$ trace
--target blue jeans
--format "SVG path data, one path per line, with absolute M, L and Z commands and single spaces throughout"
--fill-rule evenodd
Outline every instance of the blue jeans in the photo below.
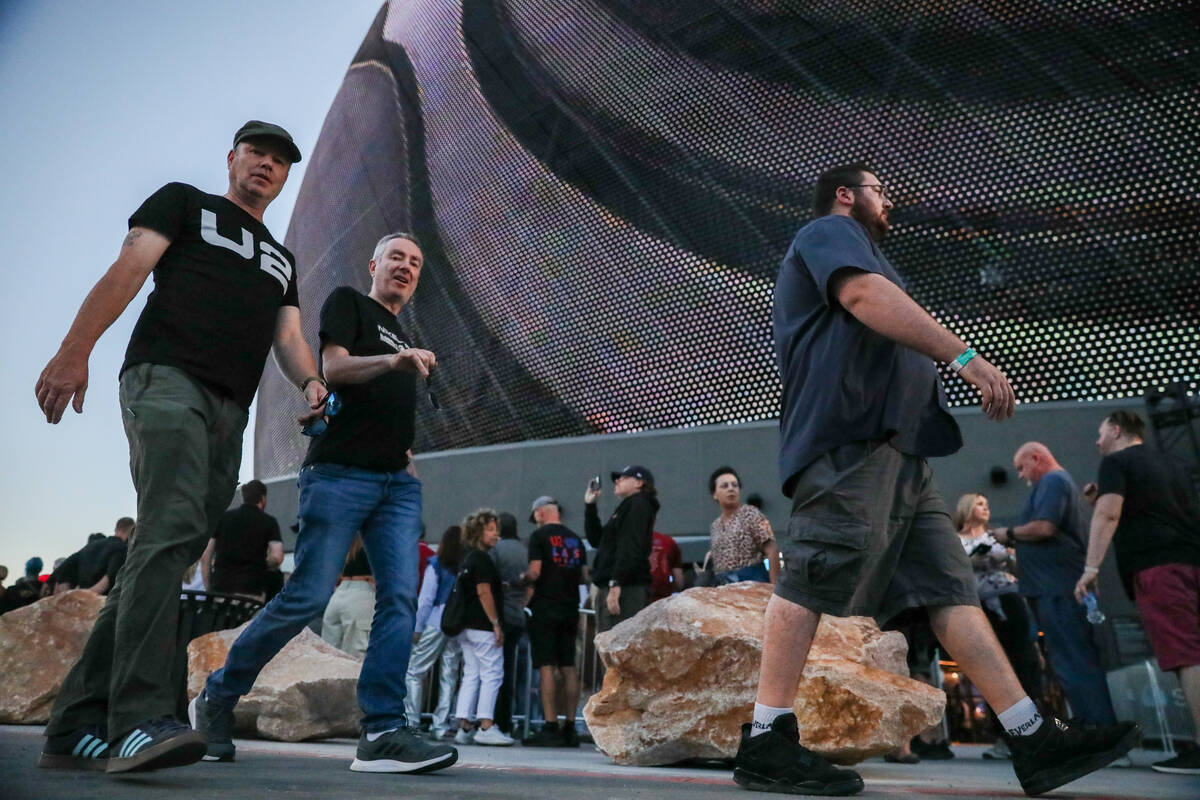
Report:
M 418 580 L 418 542 L 421 524 L 422 500 L 420 481 L 405 471 L 386 473 L 330 464 L 314 464 L 302 469 L 299 479 L 299 531 L 295 554 L 295 570 L 281 592 L 257 615 L 231 648 L 224 667 L 209 675 L 205 691 L 210 702 L 229 709 L 250 690 L 262 667 L 327 606 L 355 534 L 360 532 L 376 583 L 376 604 L 368 647 L 357 685 L 357 698 L 363 715 L 361 726 L 368 733 L 406 726 L 405 678 L 412 645 Z
M 770 578 L 768 570 L 761 561 L 736 569 L 716 573 L 717 585 L 723 585 L 746 581 L 769 582 Z
M 1035 598 L 1037 618 L 1041 625 L 1049 652 L 1049 660 L 1055 677 L 1062 687 L 1075 717 L 1094 724 L 1115 724 L 1116 720 L 1104 671 L 1100 663 L 1099 654 L 1092 640 L 1085 608 L 1069 595 L 1044 595 Z

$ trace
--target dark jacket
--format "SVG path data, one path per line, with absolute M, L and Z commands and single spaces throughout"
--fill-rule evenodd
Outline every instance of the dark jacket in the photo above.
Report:
M 620 586 L 650 585 L 652 581 L 649 562 L 653 541 L 652 537 L 655 518 L 659 507 L 658 500 L 639 492 L 622 500 L 605 525 L 601 526 L 596 503 L 585 504 L 585 531 L 588 542 L 597 550 L 593 563 L 593 582 L 598 586 L 606 588 L 613 579 Z

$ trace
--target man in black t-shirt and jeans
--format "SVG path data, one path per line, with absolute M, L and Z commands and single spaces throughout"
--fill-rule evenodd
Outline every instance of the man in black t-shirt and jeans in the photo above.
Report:
M 545 722 L 543 729 L 523 742 L 524 746 L 560 746 L 577 747 L 579 742 L 575 727 L 575 716 L 580 690 L 576 659 L 576 649 L 579 615 L 579 586 L 586 581 L 586 549 L 580 537 L 561 523 L 561 509 L 557 501 L 548 496 L 541 496 L 532 503 L 531 520 L 540 526 L 531 534 L 529 545 L 529 565 L 523 577 L 525 583 L 532 584 L 532 595 L 528 604 L 531 616 L 528 626 L 533 667 L 540 670 L 541 693 Z M 561 685 L 563 690 L 565 723 L 560 732 L 557 721 L 559 710 L 555 701 Z
M 40 766 L 130 771 L 182 765 L 199 760 L 205 752 L 205 738 L 173 718 L 178 690 L 173 682 L 181 575 L 199 558 L 237 484 L 244 426 L 269 351 L 273 349 L 279 367 L 304 395 L 311 412 L 321 408 L 326 393 L 301 330 L 294 257 L 262 223 L 263 212 L 278 195 L 300 153 L 288 132 L 276 125 L 252 120 L 238 130 L 226 158 L 229 180 L 225 195 L 210 195 L 184 183 L 169 183 L 148 198 L 129 220 L 129 230 L 116 261 L 88 294 L 65 339 L 38 379 L 34 392 L 49 424 L 59 423 L 69 402 L 80 414 L 88 384 L 88 358 L 98 339 L 130 303 L 151 273 L 155 283 L 130 339 L 120 377 L 120 406 L 130 449 L 130 467 L 138 499 L 138 531 L 116 586 L 110 593 L 81 656 L 65 680 L 52 711 Z
M 1097 446 L 1102 454 L 1097 483 L 1085 487 L 1085 493 L 1095 498 L 1085 565 L 1074 591 L 1079 602 L 1092 590 L 1110 543 L 1115 545 L 1118 570 L 1127 593 L 1135 600 L 1144 627 L 1161 670 L 1176 672 L 1195 724 L 1197 746 L 1152 766 L 1156 771 L 1200 776 L 1200 506 L 1186 466 L 1161 452 L 1148 449 L 1143 442 L 1144 422 L 1136 413 L 1120 410 L 1108 415 L 1100 425 Z
M 357 687 L 363 732 L 351 770 L 367 772 L 427 772 L 452 765 L 458 757 L 454 748 L 427 742 L 408 726 L 403 699 L 415 619 L 422 503 L 421 485 L 411 462 L 418 378 L 428 378 L 437 361 L 432 352 L 414 347 L 396 319 L 415 291 L 423 264 L 421 248 L 409 233 L 392 233 L 380 239 L 368 264 L 372 287 L 367 295 L 345 285 L 334 290 L 322 306 L 319 332 L 323 373 L 342 403 L 323 434 L 313 439 L 299 476 L 299 525 L 293 574 L 280 593 L 263 608 L 232 646 L 223 667 L 212 673 L 190 709 L 194 725 L 208 735 L 207 761 L 233 761 L 236 752 L 232 739 L 234 705 L 250 690 L 265 664 L 327 606 L 355 535 L 360 533 L 375 582 L 375 615 Z
M 200 561 L 205 585 L 212 592 L 239 595 L 263 601 L 266 593 L 267 571 L 282 564 L 284 553 L 278 523 L 274 517 L 265 512 L 267 501 L 267 488 L 260 480 L 250 480 L 241 487 L 243 505 L 224 513 Z

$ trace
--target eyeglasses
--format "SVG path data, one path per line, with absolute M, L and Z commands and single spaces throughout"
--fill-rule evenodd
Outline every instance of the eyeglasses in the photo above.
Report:
M 888 198 L 888 188 L 880 184 L 859 184 L 857 185 L 849 185 L 845 188 L 868 188 L 873 190 L 882 198 Z

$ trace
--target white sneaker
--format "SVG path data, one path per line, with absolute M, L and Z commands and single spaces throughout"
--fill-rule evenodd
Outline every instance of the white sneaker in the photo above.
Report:
M 440 741 L 446 737 L 448 732 L 448 727 L 435 726 L 430 729 L 430 739 L 436 741 Z
M 454 740 L 456 744 L 465 745 L 473 744 L 477 733 L 473 730 L 467 730 L 460 728 L 454 736 Z
M 1111 762 L 1107 766 L 1111 768 L 1129 768 L 1133 767 L 1133 763 L 1128 756 L 1123 756 Z
M 497 746 L 510 746 L 514 744 L 515 740 L 511 737 L 507 735 L 495 725 L 486 729 L 482 729 L 476 732 L 474 739 L 475 744 Z

